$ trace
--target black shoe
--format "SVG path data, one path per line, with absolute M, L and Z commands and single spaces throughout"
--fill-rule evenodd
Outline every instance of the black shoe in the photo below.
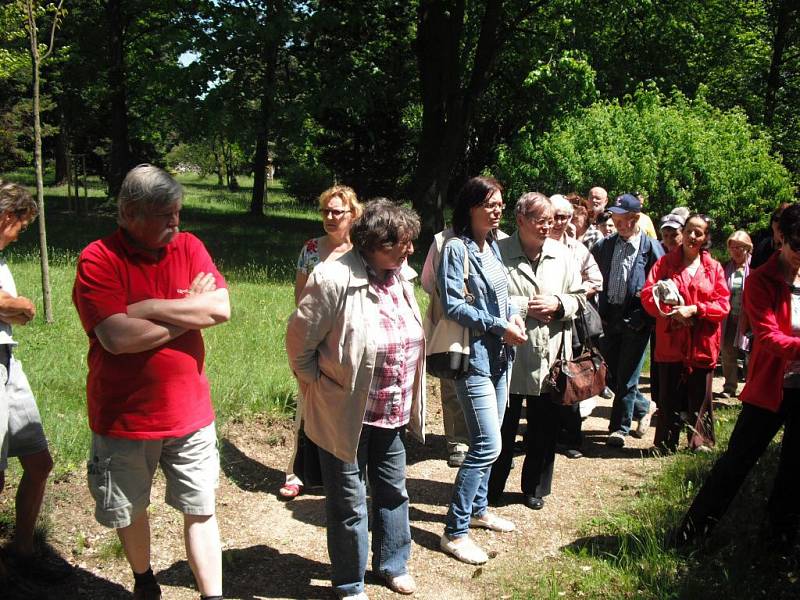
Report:
M 568 458 L 573 459 L 578 459 L 583 457 L 583 454 L 579 450 L 571 448 L 569 448 L 564 451 L 564 455 Z
M 43 552 L 28 556 L 21 555 L 6 547 L 4 554 L 8 569 L 15 574 L 38 584 L 53 584 L 58 583 L 70 577 L 73 573 L 73 567 L 64 559 L 47 547 Z
M 448 455 L 447 463 L 448 467 L 455 468 L 460 468 L 462 465 L 466 457 L 466 452 L 462 451 L 453 451 Z
M 538 497 L 531 495 L 525 495 L 524 504 L 529 508 L 533 510 L 541 510 L 544 505 L 544 498 Z
M 138 586 L 138 584 L 134 586 L 133 595 L 134 600 L 161 600 L 162 596 L 160 587 L 155 580 Z

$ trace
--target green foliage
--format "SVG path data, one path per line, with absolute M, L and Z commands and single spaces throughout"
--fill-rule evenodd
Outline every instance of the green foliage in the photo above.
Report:
M 741 110 L 722 111 L 709 104 L 702 92 L 692 101 L 677 91 L 669 98 L 652 88 L 641 87 L 622 102 L 605 100 L 559 120 L 549 132 L 539 135 L 530 128 L 523 130 L 513 144 L 500 146 L 497 163 L 500 176 L 507 183 L 512 199 L 527 190 L 540 190 L 550 194 L 575 190 L 584 192 L 594 185 L 605 187 L 611 195 L 632 190 L 644 192 L 648 197 L 648 211 L 661 215 L 679 204 L 710 214 L 728 229 L 753 227 L 764 222 L 767 214 L 778 202 L 791 200 L 793 192 L 790 175 L 770 150 L 770 140 L 763 132 L 749 124 Z
M 290 163 L 282 170 L 282 178 L 285 188 L 290 195 L 295 198 L 303 205 L 311 206 L 316 205 L 316 201 L 322 191 L 334 184 L 333 174 L 323 165 L 295 163 Z

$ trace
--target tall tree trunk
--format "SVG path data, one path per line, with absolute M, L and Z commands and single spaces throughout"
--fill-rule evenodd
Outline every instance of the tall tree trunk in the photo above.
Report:
M 467 58 L 461 50 L 465 13 L 465 0 L 421 0 L 418 10 L 417 58 L 422 86 L 423 117 L 414 184 L 414 206 L 423 218 L 423 228 L 430 234 L 442 229 L 444 224 L 444 208 L 451 185 L 454 168 L 464 156 L 468 131 L 472 121 L 476 103 L 486 86 L 491 65 L 499 50 L 501 42 L 500 27 L 503 8 L 503 0 L 487 0 L 470 73 L 465 73 Z
M 26 4 L 29 34 L 33 87 L 32 93 L 33 99 L 34 135 L 34 161 L 36 184 L 37 201 L 39 212 L 38 221 L 43 302 L 45 321 L 49 324 L 53 322 L 51 291 L 49 272 L 49 262 L 47 244 L 44 197 L 43 188 L 42 145 L 40 114 L 40 66 L 41 56 L 39 50 L 35 9 L 33 0 L 27 0 Z
M 773 124 L 777 98 L 777 93 L 781 86 L 780 70 L 783 63 L 783 56 L 787 41 L 787 35 L 791 24 L 798 10 L 798 0 L 777 0 L 776 5 L 776 23 L 772 49 L 772 57 L 769 71 L 767 77 L 765 96 L 763 121 L 766 128 L 771 128 Z
M 108 0 L 106 6 L 106 21 L 108 37 L 108 48 L 109 62 L 108 75 L 111 149 L 108 177 L 109 195 L 115 198 L 119 191 L 123 179 L 131 166 L 131 153 L 129 145 L 125 53 L 125 25 L 122 10 L 122 0 Z
M 267 198 L 266 193 L 266 171 L 269 155 L 269 142 L 271 125 L 274 107 L 276 74 L 279 48 L 283 41 L 283 14 L 286 6 L 282 0 L 274 0 L 269 3 L 266 27 L 263 28 L 264 36 L 262 51 L 262 60 L 264 67 L 262 78 L 261 103 L 259 117 L 259 123 L 253 167 L 254 171 L 254 182 L 250 209 L 250 213 L 256 215 L 262 215 Z
M 55 172 L 54 185 L 57 186 L 65 185 L 67 183 L 69 166 L 68 161 L 69 141 L 68 136 L 68 132 L 63 111 L 60 111 L 61 115 L 59 131 L 56 136 L 54 148 L 55 162 Z

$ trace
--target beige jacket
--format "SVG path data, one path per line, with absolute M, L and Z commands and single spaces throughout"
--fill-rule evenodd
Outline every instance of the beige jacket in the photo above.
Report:
M 378 322 L 377 296 L 370 290 L 365 262 L 355 249 L 333 261 L 318 265 L 309 278 L 296 309 L 289 319 L 286 337 L 286 348 L 291 368 L 298 380 L 304 401 L 304 431 L 312 441 L 341 460 L 354 463 L 376 357 L 376 339 L 369 326 Z M 424 442 L 425 391 L 425 351 L 423 346 L 415 375 L 409 431 Z M 410 280 L 417 274 L 407 265 L 400 274 L 405 296 L 421 326 L 422 320 Z
M 563 334 L 564 338 L 564 348 L 567 358 L 571 358 L 571 322 L 580 307 L 585 304 L 585 292 L 582 286 L 581 274 L 567 247 L 554 240 L 547 239 L 543 246 L 539 265 L 535 275 L 532 267 L 521 246 L 518 232 L 498 243 L 509 280 L 509 300 L 525 317 L 528 299 L 537 294 L 551 294 L 558 297 L 564 309 L 564 317 L 546 324 L 532 317 L 525 318 L 528 340 L 516 348 L 516 356 L 514 360 L 509 393 L 524 395 L 537 395 L 547 391 L 543 385 L 553 360 L 557 357 Z

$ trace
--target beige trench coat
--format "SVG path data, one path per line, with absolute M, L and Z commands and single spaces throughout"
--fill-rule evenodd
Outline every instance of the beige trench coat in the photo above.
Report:
M 318 265 L 309 278 L 296 309 L 289 318 L 286 337 L 286 349 L 291 368 L 297 378 L 304 401 L 304 431 L 312 441 L 344 462 L 354 463 L 376 357 L 376 340 L 369 326 L 378 322 L 377 297 L 370 289 L 365 262 L 355 249 L 333 261 Z M 414 378 L 414 389 L 408 431 L 424 442 L 425 390 L 425 351 L 423 346 Z M 404 267 L 400 274 L 405 297 L 422 327 L 422 319 L 410 280 L 417 275 L 410 267 Z
M 567 247 L 554 240 L 547 239 L 543 246 L 539 265 L 536 274 L 521 247 L 519 233 L 515 232 L 512 236 L 498 243 L 509 281 L 509 300 L 525 319 L 528 341 L 517 347 L 509 390 L 510 394 L 537 395 L 547 391 L 543 385 L 553 360 L 557 355 L 564 335 L 564 348 L 567 358 L 571 358 L 571 322 L 586 300 L 580 273 Z M 564 309 L 564 316 L 547 324 L 526 315 L 528 299 L 537 294 L 551 294 L 558 297 Z

